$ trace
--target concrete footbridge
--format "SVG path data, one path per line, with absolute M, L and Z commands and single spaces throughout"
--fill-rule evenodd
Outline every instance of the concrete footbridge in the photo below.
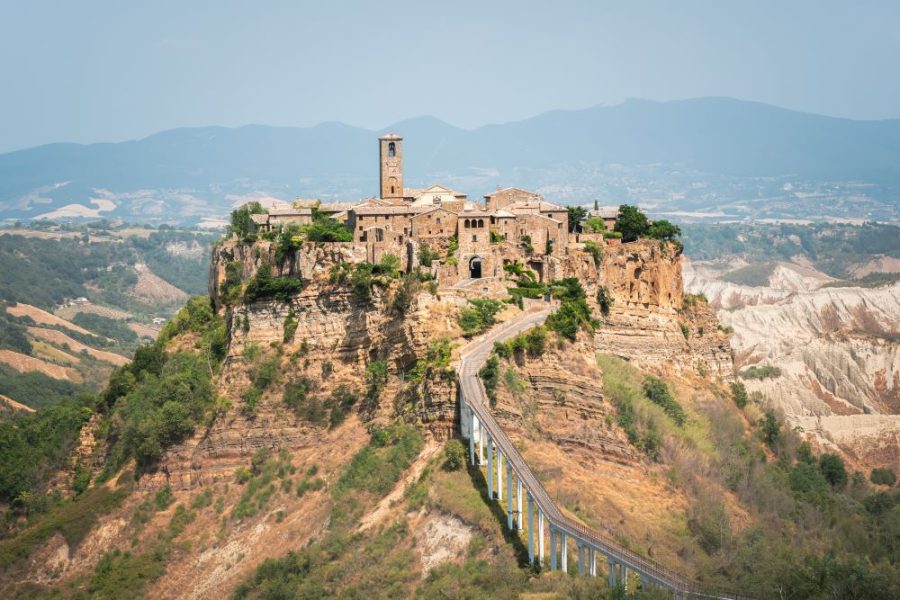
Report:
M 577 572 L 598 576 L 598 555 L 605 560 L 609 586 L 615 588 L 620 582 L 626 587 L 638 577 L 643 585 L 655 585 L 670 591 L 678 598 L 710 598 L 735 599 L 747 597 L 725 592 L 699 588 L 680 575 L 647 558 L 638 555 L 613 539 L 574 520 L 561 512 L 492 414 L 486 393 L 478 373 L 492 351 L 495 342 L 506 340 L 544 322 L 553 309 L 548 304 L 523 313 L 470 343 L 463 351 L 458 369 L 461 433 L 469 442 L 469 457 L 471 464 L 486 467 L 486 478 L 489 497 L 503 504 L 505 496 L 508 529 L 526 532 L 530 564 L 568 572 L 568 543 L 573 540 L 577 549 Z

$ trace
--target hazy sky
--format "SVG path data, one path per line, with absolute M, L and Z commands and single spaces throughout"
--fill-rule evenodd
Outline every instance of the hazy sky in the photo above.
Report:
M 305 126 L 332 119 L 376 129 L 405 118 L 429 114 L 466 128 L 524 118 L 552 109 L 586 107 L 635 97 L 662 100 L 714 95 L 761 101 L 791 108 L 850 118 L 900 118 L 900 1 L 639 1 L 441 1 L 292 2 L 162 1 L 132 2 L 0 0 L 0 152 L 55 141 L 121 141 L 178 126 L 264 124 Z

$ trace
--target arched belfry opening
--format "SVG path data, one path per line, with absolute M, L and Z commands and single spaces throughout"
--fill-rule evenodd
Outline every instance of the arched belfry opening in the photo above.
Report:
M 470 259 L 469 264 L 469 277 L 474 279 L 482 277 L 482 260 L 480 256 L 475 256 Z
M 388 148 L 388 156 L 391 157 L 395 157 L 396 155 L 396 146 L 395 142 L 390 142 Z

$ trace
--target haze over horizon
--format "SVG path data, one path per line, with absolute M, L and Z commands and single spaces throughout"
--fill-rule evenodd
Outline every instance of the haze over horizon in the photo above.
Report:
M 408 118 L 429 115 L 464 129 L 524 119 L 555 109 L 579 109 L 638 97 L 662 101 L 710 96 L 732 97 L 817 114 L 866 120 L 900 117 L 900 79 L 889 75 L 900 61 L 900 5 L 889 2 L 757 2 L 740 4 L 643 2 L 622 6 L 561 2 L 550 6 L 537 2 L 439 7 L 404 1 L 378 6 L 360 2 L 338 6 L 269 2 L 265 10 L 236 3 L 156 3 L 152 6 L 121 6 L 109 1 L 12 3 L 0 0 L 0 53 L 6 93 L 0 96 L 0 153 L 57 141 L 86 143 L 138 139 L 174 127 L 265 125 L 305 127 L 332 120 L 376 130 Z

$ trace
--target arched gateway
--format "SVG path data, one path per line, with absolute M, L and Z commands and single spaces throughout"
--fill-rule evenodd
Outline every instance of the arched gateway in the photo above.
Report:
M 470 278 L 482 278 L 482 260 L 480 256 L 475 256 L 470 259 L 469 264 L 469 274 Z

